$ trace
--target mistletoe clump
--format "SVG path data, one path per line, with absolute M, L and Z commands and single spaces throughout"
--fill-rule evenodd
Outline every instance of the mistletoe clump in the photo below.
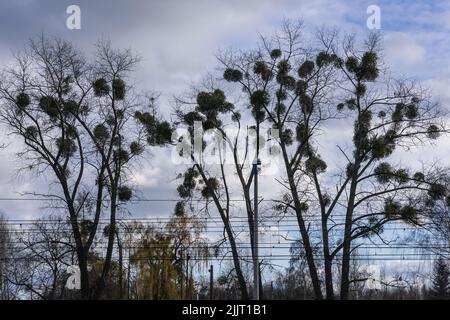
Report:
M 257 61 L 254 66 L 253 70 L 255 74 L 259 75 L 263 81 L 268 81 L 273 78 L 273 74 L 272 70 L 269 69 L 263 61 Z
M 193 124 L 197 121 L 202 122 L 205 120 L 200 113 L 199 113 L 195 111 L 191 111 L 183 115 L 183 121 L 188 125 L 191 127 L 195 125 Z
M 399 215 L 400 213 L 401 208 L 401 204 L 395 201 L 391 198 L 389 198 L 385 200 L 384 207 L 384 212 L 386 217 L 391 219 Z
M 365 52 L 359 62 L 358 58 L 352 56 L 347 58 L 345 62 L 345 67 L 350 73 L 354 74 L 359 81 L 373 81 L 377 78 L 379 74 L 379 70 L 377 66 L 377 56 L 375 52 Z
M 315 65 L 313 61 L 307 60 L 302 63 L 298 70 L 298 74 L 300 78 L 306 78 L 311 75 L 314 69 Z
M 383 224 L 380 224 L 378 219 L 377 218 L 377 217 L 372 216 L 367 218 L 367 225 L 363 227 L 363 228 L 368 231 L 363 235 L 363 238 L 369 238 L 375 235 L 380 234 L 384 231 L 384 227 Z
M 394 122 L 399 122 L 403 120 L 404 115 L 405 111 L 405 107 L 406 107 L 404 103 L 397 103 L 391 117 Z
M 440 135 L 440 130 L 438 126 L 433 124 L 434 125 L 430 125 L 427 130 L 427 137 L 433 140 L 437 139 Z
M 261 90 L 257 90 L 250 96 L 250 101 L 252 109 L 252 114 L 257 121 L 261 121 L 264 119 L 265 115 L 265 109 L 269 103 L 270 99 L 270 98 L 269 94 L 265 91 Z
M 189 113 L 185 115 L 185 122 L 192 126 L 194 121 L 203 121 L 203 127 L 207 130 L 215 127 L 219 127 L 222 125 L 222 121 L 219 118 L 219 114 L 222 114 L 230 112 L 234 109 L 234 105 L 228 102 L 223 91 L 218 89 L 217 89 L 212 92 L 200 92 L 197 96 L 197 105 L 194 113 Z
M 107 81 L 103 78 L 100 78 L 94 81 L 93 86 L 94 94 L 99 97 L 104 96 L 105 96 L 110 93 L 110 88 Z
M 114 161 L 117 163 L 119 163 L 123 164 L 128 162 L 130 158 L 129 153 L 128 151 L 122 148 L 116 148 L 118 149 L 114 150 L 113 157 L 114 155 Z
M 75 139 L 78 137 L 78 131 L 75 125 L 71 124 L 67 124 L 65 129 L 65 133 L 68 138 Z
M 288 146 L 293 144 L 293 133 L 291 129 L 287 128 L 281 132 L 280 139 L 284 144 Z
M 235 122 L 239 122 L 241 119 L 241 113 L 239 112 L 233 112 L 231 118 L 232 121 Z
M 398 169 L 394 172 L 394 176 L 393 177 L 396 182 L 400 184 L 404 184 L 409 181 L 409 174 L 407 169 Z
M 296 83 L 296 91 L 297 95 L 301 96 L 302 95 L 306 93 L 307 88 L 307 84 L 306 82 L 302 80 L 298 80 Z
M 273 49 L 270 53 L 271 58 L 273 59 L 277 59 L 281 57 L 282 53 L 283 52 L 279 49 Z
M 127 202 L 131 200 L 133 194 L 131 189 L 127 186 L 120 186 L 117 191 L 117 194 L 119 201 L 123 202 Z
M 142 154 L 144 150 L 144 147 L 138 142 L 135 141 L 130 144 L 130 150 L 131 154 L 137 156 Z
M 185 215 L 185 203 L 184 201 L 180 201 L 176 203 L 174 211 L 174 215 L 177 217 L 181 217 Z
M 227 68 L 224 72 L 223 76 L 226 81 L 233 82 L 238 82 L 242 80 L 243 76 L 242 72 L 240 70 L 229 68 Z
M 390 220 L 401 220 L 407 223 L 418 224 L 418 210 L 413 206 L 408 204 L 403 206 L 398 202 L 390 197 L 385 200 L 384 207 L 384 213 L 386 218 Z
M 302 142 L 306 140 L 308 137 L 308 130 L 307 126 L 303 123 L 300 123 L 296 128 L 296 139 L 298 142 Z
M 69 100 L 63 103 L 63 110 L 65 114 L 71 116 L 69 115 L 77 114 L 79 109 L 79 106 L 77 102 L 73 100 Z
M 147 142 L 149 145 L 154 146 L 163 145 L 171 141 L 172 132 L 173 130 L 169 123 L 165 121 L 160 121 L 155 115 L 148 112 L 143 112 L 137 111 L 134 116 L 137 121 L 144 126 L 145 130 L 146 130 Z
M 52 121 L 54 121 L 58 118 L 59 114 L 59 107 L 58 103 L 56 99 L 50 96 L 42 96 L 39 102 L 39 106 L 43 112 L 49 116 Z
M 416 119 L 418 116 L 418 106 L 415 104 L 410 104 L 406 106 L 405 115 L 406 118 L 410 120 Z
M 299 103 L 301 107 L 302 112 L 306 114 L 310 114 L 313 110 L 313 106 L 314 106 L 312 98 L 309 95 L 305 94 L 301 94 L 299 98 Z
M 320 158 L 320 156 L 312 155 L 306 160 L 305 164 L 305 168 L 307 172 L 318 174 L 325 172 L 327 168 L 327 165 L 325 161 Z
M 114 97 L 118 100 L 123 100 L 125 97 L 126 87 L 125 82 L 121 79 L 114 79 L 112 84 Z
M 387 157 L 392 154 L 395 149 L 395 144 L 393 140 L 387 135 L 379 137 L 374 137 L 371 141 L 371 154 L 374 159 L 381 159 Z
M 336 61 L 337 56 L 333 54 L 329 54 L 329 53 L 322 51 L 323 52 L 319 52 L 319 53 L 316 57 L 316 64 L 318 67 L 322 67 L 326 65 L 330 64 Z
M 36 140 L 38 136 L 38 128 L 35 126 L 30 126 L 26 128 L 24 134 L 25 138 L 31 140 Z
M 362 80 L 370 81 L 374 81 L 378 76 L 379 74 L 379 70 L 377 66 L 377 56 L 375 52 L 367 52 L 365 53 L 364 53 L 357 71 L 357 76 Z
M 363 110 L 360 114 L 358 118 L 355 122 L 354 129 L 354 135 L 353 140 L 356 146 L 360 146 L 363 151 L 365 151 L 370 148 L 370 141 L 368 135 L 370 128 L 372 117 L 372 112 L 369 110 Z
M 219 182 L 216 178 L 210 177 L 212 178 L 208 178 L 203 189 L 202 189 L 201 193 L 203 198 L 209 198 L 218 190 L 219 186 Z
M 96 140 L 101 144 L 105 144 L 108 139 L 109 139 L 110 135 L 109 131 L 105 125 L 101 124 L 99 124 L 94 128 L 93 133 Z
M 18 94 L 16 98 L 16 103 L 20 110 L 24 110 L 25 108 L 29 106 L 30 102 L 31 102 L 30 99 L 29 95 L 23 92 L 19 94 Z
M 219 113 L 225 113 L 230 111 L 234 108 L 233 104 L 227 102 L 224 92 L 219 89 L 217 89 L 212 92 L 200 92 L 197 96 L 197 111 L 198 111 L 206 115 L 216 115 Z
M 408 222 L 415 224 L 418 222 L 418 210 L 414 207 L 410 205 L 406 205 L 404 206 L 403 206 L 400 212 L 400 215 L 403 221 Z
M 429 198 L 435 201 L 441 199 L 446 196 L 447 192 L 447 188 L 442 184 L 438 183 L 432 183 L 429 188 L 428 192 Z
M 376 180 L 380 183 L 384 184 L 388 183 L 391 179 L 393 174 L 393 169 L 391 165 L 389 163 L 385 162 L 381 162 L 374 170 L 374 174 L 376 175 Z
M 58 151 L 61 155 L 64 158 L 68 158 L 74 155 L 77 150 L 77 146 L 73 139 L 68 138 L 64 138 L 64 140 L 61 136 L 61 138 L 56 139 L 56 145 L 58 149 Z
M 308 211 L 309 209 L 309 207 L 307 203 L 305 202 L 301 202 L 299 207 L 300 211 L 304 213 Z
M 425 180 L 425 175 L 421 172 L 416 172 L 415 174 L 414 172 L 413 179 L 419 182 L 421 182 Z
M 180 197 L 184 199 L 191 197 L 192 197 L 193 192 L 197 184 L 196 180 L 199 175 L 198 171 L 193 168 L 190 168 L 184 173 L 183 178 L 183 182 L 179 187 L 178 185 L 177 191 Z
M 357 105 L 356 99 L 352 98 L 349 99 L 345 101 L 345 105 L 347 106 L 349 110 L 355 110 Z
M 278 84 L 285 87 L 289 90 L 295 90 L 296 88 L 296 81 L 293 77 L 289 75 L 289 71 L 291 70 L 291 65 L 285 60 L 281 60 L 277 65 L 278 71 L 276 79 Z

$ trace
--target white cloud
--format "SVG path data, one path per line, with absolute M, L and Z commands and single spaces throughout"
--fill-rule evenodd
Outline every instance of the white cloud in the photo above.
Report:
M 448 110 L 450 110 L 450 76 L 447 78 L 434 78 L 424 81 L 424 84 L 430 89 L 432 93 L 434 98 L 444 105 L 442 106 Z
M 408 67 L 423 63 L 425 59 L 426 53 L 426 49 L 417 42 L 410 34 L 402 32 L 394 32 L 388 33 L 385 37 L 385 53 L 387 60 L 394 68 L 403 67 Z

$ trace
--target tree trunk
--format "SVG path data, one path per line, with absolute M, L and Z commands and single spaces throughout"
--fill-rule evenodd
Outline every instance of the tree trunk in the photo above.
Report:
M 77 253 L 78 263 L 80 271 L 80 275 L 81 295 L 81 299 L 84 300 L 90 300 L 91 298 L 91 294 L 89 276 L 88 268 L 87 257 L 84 252 L 84 248 L 81 248 L 82 253 L 78 252 Z
M 116 224 L 116 216 L 117 202 L 116 204 L 117 195 L 114 188 L 111 193 L 111 199 L 110 220 L 108 236 L 108 242 L 106 256 L 103 265 L 102 273 L 98 281 L 93 297 L 94 300 L 100 299 L 101 296 L 106 286 L 106 283 L 110 268 L 111 264 L 112 256 L 112 252 L 114 247 L 114 243 Z
M 325 278 L 326 300 L 334 300 L 333 276 L 332 270 L 333 264 L 333 259 L 330 254 L 329 240 L 328 223 L 328 217 L 325 210 L 325 208 L 321 203 L 322 209 L 321 207 L 322 213 L 322 238 L 323 246 L 324 268 Z
M 225 227 L 229 240 L 232 251 L 233 260 L 236 274 L 241 293 L 241 296 L 242 300 L 249 300 L 250 298 L 248 292 L 246 283 L 240 264 L 237 248 L 234 237 L 230 226 L 228 222 L 227 224 L 226 222 Z
M 118 245 L 119 253 L 119 299 L 123 299 L 123 275 L 123 252 L 122 243 L 120 242 L 119 233 L 120 232 L 116 232 L 117 241 Z
M 80 272 L 81 299 L 86 300 L 91 299 L 91 295 L 89 275 L 88 268 L 88 249 L 84 247 L 81 234 L 79 229 L 77 220 L 76 215 L 71 213 L 71 217 L 70 219 L 75 241 L 78 265 Z
M 284 161 L 286 168 L 288 179 L 290 189 L 296 211 L 297 220 L 306 256 L 309 271 L 313 287 L 315 299 L 319 300 L 323 299 L 323 295 L 321 289 L 320 281 L 318 275 L 313 252 L 308 232 L 301 211 L 301 204 L 300 200 L 298 196 L 297 189 L 294 179 L 294 174 L 291 169 L 285 145 L 281 143 L 281 147 Z
M 231 227 L 229 220 L 222 207 L 216 194 L 212 192 L 212 196 L 219 213 L 224 224 L 225 230 L 227 234 L 228 239 L 231 248 L 234 266 L 239 286 L 241 293 L 241 298 L 244 300 L 250 300 L 249 296 L 246 283 L 240 264 L 239 256 L 235 239 Z M 204 182 L 208 180 L 205 174 L 200 165 L 196 164 L 196 167 L 201 175 Z
M 325 272 L 325 279 L 326 295 L 326 299 L 329 300 L 334 300 L 334 292 L 333 283 L 332 266 L 332 262 L 329 256 L 325 258 L 324 266 Z
M 352 225 L 353 214 L 355 198 L 356 190 L 357 182 L 356 184 L 357 177 L 355 176 L 352 180 L 350 188 L 349 197 L 345 221 L 344 237 L 343 244 L 342 266 L 341 275 L 341 283 L 340 300 L 348 300 L 349 296 L 350 281 L 349 277 L 350 273 L 351 237 Z M 353 174 L 356 175 L 356 173 Z
M 332 271 L 332 266 L 333 258 L 330 254 L 329 240 L 328 221 L 329 217 L 326 210 L 326 205 L 324 202 L 324 200 L 316 173 L 313 173 L 314 181 L 319 198 L 321 214 L 321 219 L 322 241 L 323 250 L 324 266 L 325 279 L 326 299 L 329 300 L 334 300 L 333 276 Z

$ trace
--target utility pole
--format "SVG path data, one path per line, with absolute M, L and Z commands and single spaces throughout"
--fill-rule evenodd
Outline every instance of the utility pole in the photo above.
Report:
M 127 279 L 127 299 L 130 300 L 130 286 L 131 268 L 131 262 L 130 264 L 131 258 L 131 233 L 129 230 L 128 239 L 128 260 Z
M 273 300 L 273 293 L 274 289 L 273 285 L 273 281 L 271 281 L 271 300 Z
M 258 243 L 258 169 L 261 164 L 260 158 L 256 158 L 253 164 L 254 186 L 254 226 L 254 263 L 253 261 L 254 269 L 254 277 L 253 296 L 254 300 L 259 300 L 259 266 Z
M 210 281 L 209 298 L 211 300 L 213 300 L 213 265 L 211 265 L 210 268 L 209 273 L 210 271 Z
M 179 266 L 180 274 L 180 299 L 183 300 L 183 282 L 184 284 L 183 277 L 183 267 L 184 269 L 183 260 L 183 249 L 181 246 L 180 253 L 180 268 Z
M 186 298 L 187 300 L 191 300 L 192 298 L 190 295 L 190 287 L 189 270 L 189 264 L 190 256 L 188 253 L 186 256 Z
M 31 277 L 31 283 L 30 296 L 30 300 L 33 300 L 33 289 L 32 291 L 33 285 L 33 275 L 34 275 L 32 272 Z
M 258 119 L 256 119 L 256 154 L 255 159 L 253 163 L 254 187 L 254 222 L 253 230 L 254 234 L 253 236 L 254 242 L 254 259 L 253 263 L 254 267 L 254 272 L 253 299 L 257 301 L 259 298 L 259 269 L 258 238 L 258 169 L 261 164 L 261 160 L 259 158 L 260 136 L 259 134 L 260 130 L 260 124 Z

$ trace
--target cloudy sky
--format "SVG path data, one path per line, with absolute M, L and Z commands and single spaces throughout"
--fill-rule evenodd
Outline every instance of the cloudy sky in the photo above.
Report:
M 164 114 L 170 116 L 172 95 L 185 91 L 191 84 L 196 82 L 216 65 L 214 54 L 221 47 L 251 48 L 256 44 L 258 34 L 270 34 L 274 32 L 283 18 L 303 19 L 309 31 L 321 27 L 337 27 L 343 30 L 364 35 L 367 31 L 366 20 L 368 16 L 366 10 L 369 5 L 378 5 L 381 9 L 381 32 L 384 38 L 385 58 L 395 74 L 401 75 L 420 80 L 433 90 L 434 98 L 445 106 L 450 105 L 450 1 L 368 1 L 320 0 L 316 1 L 294 0 L 269 1 L 263 0 L 220 0 L 146 1 L 142 0 L 112 1 L 13 0 L 0 2 L 0 60 L 6 65 L 11 59 L 13 51 L 22 49 L 29 39 L 42 33 L 66 38 L 88 53 L 99 38 L 110 38 L 116 47 L 131 47 L 143 58 L 135 77 L 142 90 L 154 90 L 161 93 L 160 104 Z M 174 179 L 176 170 L 167 159 L 171 151 L 154 151 L 154 156 L 143 164 L 142 169 L 135 173 L 135 180 L 142 195 L 148 198 L 158 198 L 171 199 L 176 197 Z M 11 143 L 8 149 L 0 152 L 0 197 L 17 197 L 18 193 L 35 191 L 49 184 L 46 178 L 23 175 L 17 176 L 17 168 L 21 165 L 14 155 L 20 145 L 11 140 L 1 128 L 1 140 Z M 23 201 L 0 201 L 0 210 L 11 218 L 27 218 L 41 214 L 39 202 Z M 150 206 L 146 204 L 133 204 L 131 210 L 138 216 L 168 215 L 172 211 L 173 203 L 162 203 Z M 66 7 L 76 4 L 81 8 L 81 30 L 69 30 L 66 26 Z M 421 152 L 416 159 L 420 160 L 430 156 L 444 159 L 450 149 L 444 138 L 433 153 Z M 330 146 L 330 153 L 334 152 L 335 140 L 329 139 L 323 142 Z M 270 197 L 271 187 L 262 188 L 262 196 Z M 342 133 L 335 129 L 327 137 L 337 137 Z M 268 180 L 266 186 L 274 185 Z

